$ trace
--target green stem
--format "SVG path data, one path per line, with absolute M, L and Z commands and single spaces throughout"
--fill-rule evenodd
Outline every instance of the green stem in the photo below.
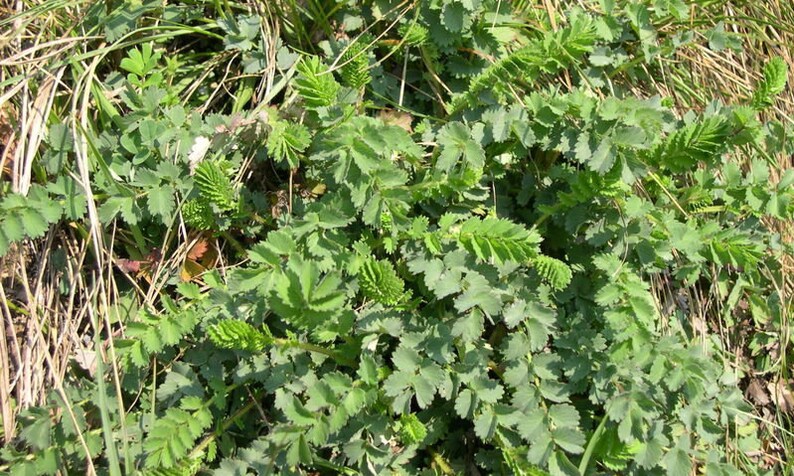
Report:
M 357 367 L 354 361 L 333 350 L 310 343 L 302 342 L 281 338 L 273 338 L 272 343 L 284 348 L 295 347 L 310 352 L 321 354 L 329 357 L 338 362 L 339 364 L 355 368 Z
M 208 435 L 192 450 L 188 456 L 188 459 L 193 459 L 198 458 L 202 451 L 213 441 L 224 433 L 234 422 L 256 406 L 257 402 L 261 395 L 257 394 L 244 406 L 239 409 L 232 415 L 221 423 L 221 425 L 212 433 Z
M 313 456 L 312 461 L 313 465 L 332 470 L 339 474 L 351 475 L 351 476 L 360 474 L 359 472 L 351 468 L 346 467 L 337 465 L 326 459 L 315 456 Z
M 100 333 L 96 333 L 95 343 L 96 359 L 96 375 L 98 406 L 100 413 L 102 432 L 104 437 L 106 450 L 105 455 L 108 461 L 108 471 L 111 476 L 121 476 L 120 462 L 109 412 L 109 403 L 107 398 L 105 377 L 104 374 L 104 357 L 102 353 Z M 95 328 L 99 328 L 98 319 L 95 323 Z M 86 458 L 92 458 L 89 453 Z
M 595 431 L 591 436 L 582 458 L 578 469 L 580 474 L 584 476 L 585 475 L 597 443 L 606 429 L 607 416 L 606 412 Z
M 248 253 L 245 247 L 227 231 L 222 231 L 221 235 L 232 247 L 239 255 L 244 256 Z

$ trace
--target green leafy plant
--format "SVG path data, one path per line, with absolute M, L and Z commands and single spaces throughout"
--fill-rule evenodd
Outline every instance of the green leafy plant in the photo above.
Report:
M 770 60 L 748 104 L 712 102 L 691 112 L 658 95 L 658 69 L 681 59 L 676 52 L 692 44 L 721 51 L 730 37 L 719 27 L 701 28 L 681 1 L 594 2 L 562 12 L 533 8 L 529 2 L 437 0 L 392 11 L 383 3 L 342 2 L 327 11 L 316 3 L 277 2 L 256 15 L 233 15 L 242 5 L 123 6 L 112 14 L 90 10 L 110 42 L 149 17 L 185 21 L 184 40 L 167 45 L 167 28 L 152 24 L 132 35 L 107 73 L 114 92 L 92 96 L 106 121 L 78 132 L 54 123 L 28 196 L 7 192 L 0 203 L 0 256 L 14 243 L 37 239 L 62 220 L 90 241 L 101 267 L 79 265 L 80 283 L 110 275 L 82 307 L 94 351 L 86 348 L 48 400 L 21 413 L 16 435 L 1 451 L 2 471 L 170 474 L 602 474 L 769 474 L 782 469 L 760 454 L 791 427 L 771 420 L 744 398 L 748 380 L 761 378 L 755 367 L 783 369 L 791 346 L 772 341 L 788 333 L 784 262 L 792 252 L 776 228 L 794 215 L 794 173 L 773 167 L 770 155 L 789 150 L 785 126 L 762 122 L 776 96 L 784 92 L 787 70 L 782 59 Z M 75 192 L 87 173 L 96 207 Z M 192 47 L 204 47 L 211 55 L 170 56 Z M 34 321 L 36 339 L 58 323 Z M 202 78 L 220 64 L 227 70 L 204 83 Z M 250 82 L 259 74 L 272 74 L 255 89 Z
M 358 38 L 347 46 L 345 52 L 340 59 L 341 63 L 340 76 L 344 84 L 354 89 L 360 89 L 370 83 L 372 79 L 371 76 L 368 56 L 367 45 L 370 39 L 367 35 Z
M 765 65 L 763 73 L 763 78 L 757 86 L 752 98 L 752 104 L 755 108 L 762 109 L 771 106 L 776 96 L 783 92 L 787 83 L 788 67 L 781 57 L 774 57 Z
M 27 238 L 37 238 L 43 236 L 48 230 L 51 224 L 60 220 L 63 214 L 63 208 L 59 203 L 51 198 L 45 189 L 37 186 L 30 190 L 28 198 L 17 194 L 7 194 L 0 203 L 0 224 L 3 228 L 0 232 L 0 256 L 7 253 L 11 244 Z
M 325 107 L 332 105 L 336 99 L 336 96 L 340 86 L 335 80 L 332 75 L 321 63 L 320 59 L 316 57 L 304 57 L 298 65 L 298 71 L 299 75 L 295 81 L 295 87 L 307 106 L 312 108 Z
M 398 303 L 405 297 L 404 282 L 397 274 L 392 264 L 385 260 L 380 260 L 368 259 L 362 264 L 358 274 L 359 284 L 364 294 L 369 298 L 377 302 L 387 305 L 393 305 Z

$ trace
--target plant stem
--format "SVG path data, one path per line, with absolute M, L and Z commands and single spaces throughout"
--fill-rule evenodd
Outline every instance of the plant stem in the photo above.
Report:
M 291 347 L 295 347 L 307 351 L 321 354 L 329 357 L 343 365 L 355 368 L 357 366 L 355 362 L 333 350 L 310 343 L 302 342 L 281 338 L 275 338 L 271 341 L 276 345 L 286 348 Z
M 578 469 L 580 474 L 584 476 L 585 475 L 597 443 L 604 432 L 606 427 L 607 417 L 607 413 L 605 413 L 595 431 L 591 436 L 582 458 Z

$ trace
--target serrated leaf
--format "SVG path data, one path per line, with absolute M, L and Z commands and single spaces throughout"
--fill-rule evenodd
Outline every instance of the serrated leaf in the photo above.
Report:
M 311 108 L 317 108 L 330 106 L 335 102 L 338 91 L 340 87 L 332 75 L 317 57 L 305 57 L 298 63 L 297 70 L 299 74 L 294 83 L 295 87 L 307 106 Z
M 530 350 L 536 351 L 541 349 L 545 346 L 552 331 L 556 317 L 556 313 L 552 310 L 536 302 L 529 302 L 526 308 L 527 317 L 525 323 L 530 339 Z
M 610 138 L 603 138 L 587 161 L 587 163 L 590 169 L 603 175 L 611 170 L 617 157 Z
M 474 410 L 476 401 L 476 397 L 472 391 L 468 389 L 463 389 L 458 395 L 455 401 L 455 412 L 462 418 L 470 418 Z
M 580 476 L 581 474 L 578 469 L 570 460 L 565 453 L 555 451 L 552 455 L 549 461 L 549 467 L 550 473 L 554 476 Z
M 492 438 L 496 430 L 498 422 L 497 415 L 487 406 L 486 410 L 476 417 L 474 421 L 474 430 L 476 435 L 482 440 L 487 442 Z
M 574 428 L 578 427 L 579 421 L 579 413 L 574 406 L 567 404 L 557 404 L 551 406 L 549 410 L 549 417 L 556 427 L 561 428 Z
M 360 358 L 360 362 L 357 374 L 361 377 L 362 381 L 373 386 L 378 380 L 378 375 L 377 366 L 374 358 L 367 354 L 362 354 Z
M 172 187 L 168 185 L 160 185 L 149 190 L 147 197 L 147 203 L 149 212 L 153 215 L 158 215 L 164 220 L 170 220 L 175 208 L 175 201 Z
M 19 215 L 20 219 L 24 225 L 26 235 L 32 238 L 37 238 L 43 236 L 49 228 L 49 224 L 45 218 L 38 212 L 34 209 L 29 208 L 25 209 L 19 210 Z
M 450 173 L 454 167 L 462 161 L 465 166 L 476 169 L 482 168 L 485 162 L 485 154 L 480 144 L 472 138 L 472 133 L 468 127 L 462 123 L 458 122 L 453 122 L 446 125 L 439 133 L 438 142 L 441 150 L 435 164 L 435 168 L 439 171 L 445 173 Z
M 50 127 L 49 131 L 48 144 L 55 150 L 61 152 L 73 151 L 73 139 L 71 131 L 65 124 L 54 124 Z
M 460 337 L 463 342 L 473 342 L 480 338 L 484 330 L 484 314 L 478 309 L 474 309 L 464 314 L 460 315 L 456 318 L 452 327 L 452 336 Z M 468 291 L 455 301 L 456 306 L 464 307 L 468 305 L 467 299 L 471 299 L 472 305 L 477 301 L 477 295 L 471 295 Z M 495 302 L 498 306 L 498 301 Z
M 667 452 L 667 453 L 662 460 L 662 463 L 668 475 L 676 475 L 689 474 L 692 469 L 692 462 L 690 457 L 685 450 L 676 447 Z
M 647 441 L 640 443 L 639 448 L 635 457 L 635 460 L 640 467 L 648 469 L 656 467 L 661 460 L 664 453 L 664 448 L 667 443 L 663 436 L 656 436 Z
M 584 450 L 585 438 L 581 431 L 575 428 L 569 428 L 556 428 L 552 430 L 552 437 L 556 445 L 562 448 L 566 451 L 573 454 L 581 454 Z
M 470 15 L 466 10 L 462 3 L 456 2 L 449 2 L 444 4 L 442 11 L 442 23 L 447 30 L 453 33 L 460 33 L 464 28 L 464 26 L 471 23 Z

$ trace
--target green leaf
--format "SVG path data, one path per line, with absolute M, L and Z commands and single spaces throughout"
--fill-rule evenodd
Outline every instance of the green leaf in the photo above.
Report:
M 23 209 L 19 211 L 19 216 L 25 228 L 25 232 L 28 237 L 35 238 L 43 236 L 49 228 L 49 223 L 40 213 L 33 209 L 27 208 L 29 209 Z
M 462 341 L 469 343 L 474 342 L 480 338 L 484 330 L 484 317 L 483 312 L 476 308 L 466 313 L 461 315 L 456 318 L 452 328 L 452 335 L 461 338 Z M 480 305 L 484 303 L 479 301 L 478 297 L 483 295 L 470 293 L 468 289 L 461 297 L 455 300 L 456 306 L 464 307 L 470 305 Z M 499 303 L 497 299 L 494 303 L 489 304 L 485 303 L 485 308 L 495 305 L 498 307 Z
M 464 247 L 479 259 L 485 261 L 492 259 L 499 264 L 510 261 L 522 264 L 538 256 L 540 237 L 535 230 L 529 230 L 506 219 L 494 218 L 489 218 L 484 219 L 470 218 L 461 225 L 457 238 Z
M 261 351 L 268 344 L 271 339 L 267 336 L 246 322 L 238 320 L 225 320 L 211 326 L 207 331 L 210 341 L 217 346 L 223 348 L 249 351 L 252 352 Z
M 680 448 L 676 447 L 667 452 L 662 461 L 664 467 L 669 475 L 674 475 L 689 474 L 692 469 L 692 462 L 690 457 L 686 451 Z
M 333 105 L 336 99 L 337 93 L 340 87 L 326 67 L 322 65 L 319 58 L 313 57 L 305 57 L 298 63 L 297 70 L 299 74 L 295 80 L 294 85 L 299 94 L 308 108 L 316 108 L 325 107 Z
M 217 162 L 211 161 L 202 161 L 196 168 L 194 179 L 196 185 L 200 192 L 203 199 L 217 206 L 220 210 L 225 211 L 232 210 L 236 205 L 235 193 L 231 181 L 224 170 L 220 166 Z
M 323 325 L 328 321 L 338 317 L 343 310 L 346 299 L 344 292 L 340 290 L 341 280 L 336 273 L 320 274 L 319 267 L 315 262 L 299 259 L 294 259 L 289 262 L 286 272 L 277 280 L 273 296 L 272 307 L 282 318 L 303 330 L 313 330 Z
M 403 443 L 408 444 L 418 444 L 422 442 L 427 435 L 427 429 L 423 422 L 422 423 L 415 414 L 403 414 L 400 418 L 400 430 L 399 435 Z
M 474 430 L 476 435 L 483 441 L 490 441 L 496 430 L 498 421 L 497 416 L 494 412 L 490 410 L 490 407 L 486 407 L 486 410 L 484 411 L 474 419 Z
M 20 420 L 25 423 L 21 426 L 20 435 L 25 441 L 33 447 L 40 450 L 50 447 L 52 423 L 50 414 L 48 409 L 43 407 L 34 407 L 23 411 L 20 415 Z
M 579 413 L 574 406 L 567 404 L 557 404 L 551 406 L 549 410 L 549 417 L 556 427 L 561 428 L 576 428 L 579 424 Z
M 570 460 L 565 453 L 554 451 L 550 459 L 549 464 L 550 474 L 557 476 L 580 476 L 580 472 Z
M 612 170 L 614 164 L 617 157 L 617 155 L 610 138 L 603 138 L 600 142 L 597 148 L 593 151 L 591 156 L 587 159 L 587 163 L 591 170 L 595 171 L 602 175 L 603 175 Z
M 395 305 L 407 296 L 404 289 L 405 283 L 397 274 L 392 264 L 387 260 L 375 260 L 368 257 L 361 266 L 357 275 L 360 287 L 365 296 L 377 302 L 388 305 Z
M 572 272 L 569 266 L 565 263 L 557 259 L 541 255 L 534 258 L 533 265 L 539 274 L 550 286 L 556 290 L 563 290 L 569 285 L 572 279 Z
M 493 316 L 500 312 L 502 303 L 497 293 L 495 293 L 489 281 L 482 276 L 471 272 L 465 279 L 465 291 L 456 298 L 454 302 L 456 309 L 461 313 L 469 310 L 476 306 L 486 314 Z M 483 321 L 482 314 L 476 314 L 473 312 L 467 315 L 465 322 L 456 328 L 460 335 L 465 335 L 471 338 L 477 337 L 481 334 Z
M 723 151 L 728 143 L 728 138 L 731 133 L 728 123 L 721 116 L 713 116 L 698 122 L 694 122 L 683 127 L 668 136 L 665 141 L 655 148 L 653 155 L 656 162 L 674 172 L 685 172 L 693 169 L 699 161 L 710 163 Z
M 455 412 L 462 418 L 470 418 L 476 406 L 477 399 L 473 392 L 468 389 L 463 389 L 458 395 L 455 401 Z
M 127 57 L 123 58 L 119 64 L 121 68 L 140 77 L 146 76 L 156 67 L 157 63 L 161 56 L 161 52 L 154 52 L 151 43 L 143 44 L 142 49 L 134 48 L 127 51 Z
M 224 44 L 226 50 L 232 50 L 249 51 L 256 47 L 255 40 L 259 37 L 262 20 L 258 15 L 252 15 L 244 16 L 240 15 L 236 17 L 229 16 L 218 20 L 218 25 L 225 31 Z
M 485 162 L 485 155 L 481 145 L 472 138 L 472 133 L 468 127 L 462 123 L 458 122 L 451 122 L 442 128 L 439 134 L 438 141 L 441 150 L 436 161 L 435 169 L 443 173 L 450 173 L 455 166 L 463 159 L 463 163 L 466 167 L 476 169 L 481 169 Z
M 157 187 L 150 189 L 147 196 L 147 202 L 149 211 L 154 215 L 159 215 L 166 222 L 171 218 L 175 208 L 174 190 L 172 186 L 164 184 Z
M 552 310 L 536 302 L 532 302 L 527 305 L 526 311 L 529 315 L 525 322 L 530 340 L 530 350 L 537 351 L 545 347 L 548 341 L 548 337 L 552 333 L 554 324 L 556 319 L 556 313 Z
M 311 136 L 308 129 L 301 124 L 278 120 L 272 123 L 272 128 L 267 140 L 267 146 L 268 150 L 277 160 L 286 162 L 293 169 L 298 167 L 299 163 L 299 158 L 311 143 Z
M 149 469 L 158 467 L 169 468 L 176 466 L 193 448 L 195 442 L 205 429 L 209 427 L 212 421 L 211 413 L 204 408 L 200 407 L 191 412 L 183 408 L 170 408 L 166 411 L 164 416 L 155 420 L 142 445 L 147 454 L 145 464 Z
M 556 428 L 552 430 L 552 436 L 554 443 L 566 451 L 573 454 L 581 454 L 584 450 L 585 438 L 581 431 L 575 428 L 564 428 Z
M 366 48 L 372 40 L 370 36 L 365 34 L 359 37 L 346 47 L 347 49 L 339 60 L 342 65 L 340 72 L 340 76 L 344 84 L 354 89 L 361 89 L 372 81 L 372 77 L 370 71 L 368 52 Z
M 650 469 L 658 465 L 662 458 L 667 441 L 663 435 L 656 435 L 647 441 L 640 443 L 635 459 L 640 467 Z
M 68 152 L 73 150 L 73 137 L 70 129 L 66 125 L 58 123 L 60 124 L 54 124 L 50 127 L 49 132 L 48 143 L 55 151 L 62 152 Z
M 471 24 L 471 16 L 460 2 L 445 2 L 442 12 L 442 23 L 447 30 L 453 33 L 459 33 L 466 27 Z
M 763 73 L 764 78 L 757 86 L 752 98 L 752 106 L 758 109 L 763 109 L 772 105 L 776 97 L 784 91 L 787 83 L 788 69 L 787 63 L 780 57 L 774 57 L 765 65 Z

